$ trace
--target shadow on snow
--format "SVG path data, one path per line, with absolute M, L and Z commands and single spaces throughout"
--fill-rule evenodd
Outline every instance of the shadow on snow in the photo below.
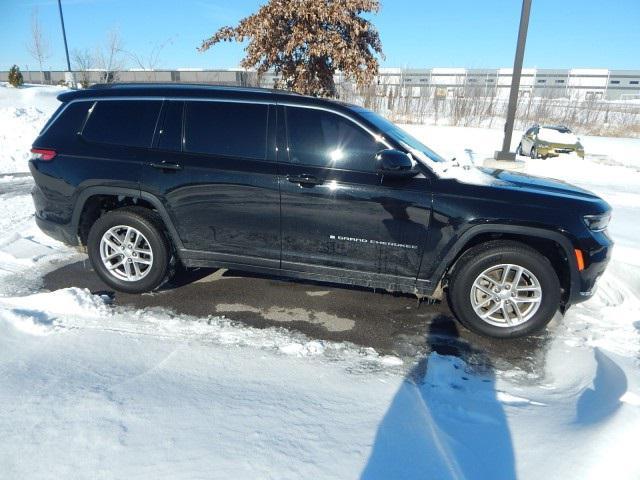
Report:
M 419 362 L 406 377 L 378 428 L 371 454 L 361 475 L 362 479 L 474 479 L 514 479 L 516 475 L 512 441 L 505 414 L 496 390 L 494 369 L 487 355 L 460 341 L 457 326 L 451 318 L 440 316 L 431 323 L 427 339 L 431 353 Z M 475 372 L 461 358 L 473 357 L 478 366 Z

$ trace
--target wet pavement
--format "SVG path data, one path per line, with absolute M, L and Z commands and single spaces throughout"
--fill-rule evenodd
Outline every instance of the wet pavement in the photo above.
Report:
M 445 301 L 438 303 L 419 302 L 414 296 L 313 282 L 295 282 L 280 278 L 226 270 L 200 269 L 180 273 L 159 290 L 152 293 L 137 295 L 115 292 L 100 280 L 87 260 L 65 266 L 44 276 L 44 289 L 51 290 L 75 286 L 88 289 L 95 293 L 107 293 L 112 296 L 114 305 L 139 309 L 160 307 L 181 314 L 203 317 L 213 315 L 222 316 L 252 327 L 263 328 L 277 326 L 304 333 L 310 338 L 335 341 L 348 341 L 364 347 L 370 347 L 382 354 L 393 354 L 405 359 L 418 358 L 431 351 L 463 357 L 468 363 L 482 367 L 505 369 L 517 368 L 530 375 L 539 376 L 542 372 L 545 346 L 552 335 L 547 332 L 526 339 L 498 340 L 484 338 L 470 332 L 455 321 Z

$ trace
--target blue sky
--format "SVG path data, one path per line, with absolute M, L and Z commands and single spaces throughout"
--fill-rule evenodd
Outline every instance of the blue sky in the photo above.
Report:
M 372 18 L 380 32 L 386 58 L 381 65 L 392 67 L 461 67 L 478 68 L 507 67 L 512 66 L 521 2 L 516 0 L 383 0 L 380 13 Z M 198 67 L 205 68 L 237 66 L 243 54 L 242 44 L 222 44 L 203 54 L 195 50 L 201 41 L 221 26 L 231 24 L 256 10 L 265 1 L 251 0 L 139 0 L 63 0 L 69 48 L 92 48 L 103 42 L 109 29 L 118 28 L 126 48 L 144 55 L 156 45 L 172 40 L 162 51 L 161 67 L 170 68 Z M 541 68 L 598 67 L 617 69 L 640 69 L 640 0 L 597 1 L 593 0 L 533 0 L 533 5 L 524 66 Z M 64 51 L 56 0 L 0 0 L 0 69 L 4 70 L 14 63 L 35 66 L 24 45 L 28 41 L 31 10 L 37 6 L 54 54 L 46 64 L 54 69 L 65 68 Z

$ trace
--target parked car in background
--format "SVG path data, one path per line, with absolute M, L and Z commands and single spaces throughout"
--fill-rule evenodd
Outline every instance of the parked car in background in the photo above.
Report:
M 575 152 L 579 157 L 584 158 L 584 148 L 579 139 L 568 127 L 560 125 L 534 125 L 525 132 L 521 140 L 517 150 L 517 154 L 529 156 L 532 158 L 543 158 L 556 157 L 563 153 L 570 153 Z

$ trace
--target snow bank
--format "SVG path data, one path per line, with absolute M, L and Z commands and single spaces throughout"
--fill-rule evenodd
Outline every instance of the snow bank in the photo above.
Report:
M 28 168 L 27 162 L 32 143 L 46 122 L 60 104 L 55 97 L 66 89 L 62 87 L 27 86 L 16 89 L 5 83 L 0 83 L 0 173 L 27 172 Z

